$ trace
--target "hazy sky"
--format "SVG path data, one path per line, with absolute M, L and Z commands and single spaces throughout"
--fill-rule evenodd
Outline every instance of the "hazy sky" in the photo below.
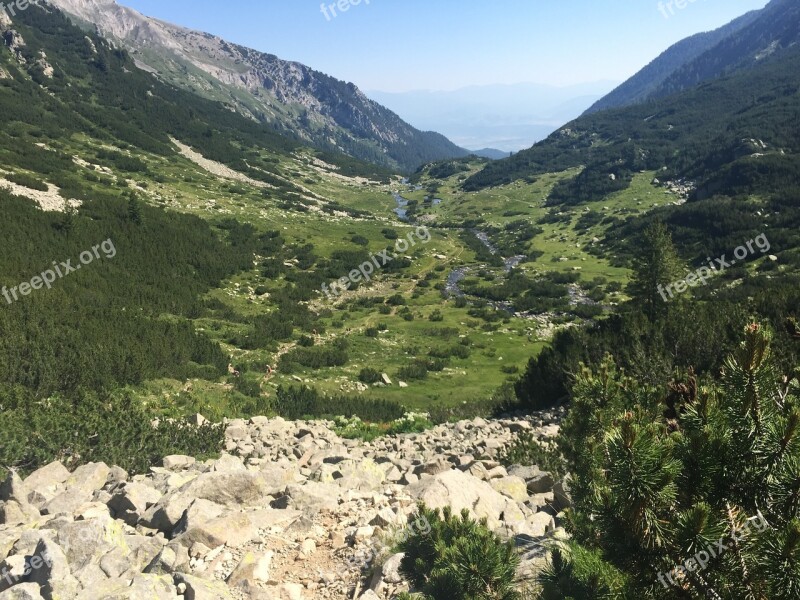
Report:
M 319 0 L 117 0 L 143 13 L 185 26 L 216 34 L 230 41 L 303 63 L 323 72 L 354 83 L 364 90 L 405 91 L 416 89 L 445 90 L 480 84 L 532 82 L 562 85 L 593 81 L 626 79 L 676 41 L 695 33 L 713 29 L 748 11 L 766 6 L 767 0 L 677 0 L 686 5 L 680 10 L 673 1 L 643 0 L 387 0 L 340 0 L 349 10 L 324 16 Z

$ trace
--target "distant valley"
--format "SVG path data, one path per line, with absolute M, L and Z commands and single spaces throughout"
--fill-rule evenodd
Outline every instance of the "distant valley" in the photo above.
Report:
M 367 95 L 395 112 L 417 128 L 438 131 L 460 146 L 472 150 L 492 148 L 508 153 L 524 149 L 545 138 L 560 126 L 578 116 L 616 85 L 612 82 L 598 82 L 589 84 L 560 87 L 528 83 L 508 85 L 476 86 L 450 91 L 418 91 L 399 93 L 368 91 Z

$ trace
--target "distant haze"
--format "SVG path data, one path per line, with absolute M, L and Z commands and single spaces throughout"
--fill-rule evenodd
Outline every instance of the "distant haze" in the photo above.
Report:
M 562 87 L 531 83 L 504 85 L 471 86 L 451 91 L 415 91 L 398 93 L 375 91 L 366 92 L 369 97 L 395 112 L 402 118 L 419 129 L 438 131 L 460 146 L 472 150 L 492 148 L 508 152 L 527 148 L 578 116 L 597 100 L 615 87 L 618 83 L 609 81 L 591 83 Z

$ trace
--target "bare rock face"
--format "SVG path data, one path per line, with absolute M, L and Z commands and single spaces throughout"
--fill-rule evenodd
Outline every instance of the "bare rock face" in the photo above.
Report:
M 385 600 L 409 589 L 398 569 L 403 554 L 389 555 L 386 543 L 411 531 L 424 535 L 431 529 L 410 519 L 419 500 L 434 508 L 450 507 L 482 519 L 501 536 L 523 540 L 533 559 L 524 562 L 525 575 L 535 571 L 543 556 L 541 542 L 564 534 L 553 517 L 569 502 L 569 479 L 553 484 L 553 478 L 534 465 L 501 466 L 496 459 L 500 450 L 514 439 L 515 432 L 526 431 L 545 439 L 557 433 L 560 413 L 542 413 L 526 419 L 475 420 L 437 426 L 423 433 L 381 438 L 368 443 L 338 438 L 330 422 L 294 422 L 260 417 L 227 422 L 227 440 L 237 453 L 200 463 L 190 457 L 168 456 L 147 474 L 130 478 L 123 470 L 100 463 L 83 465 L 70 474 L 60 463 L 47 464 L 24 479 L 12 473 L 0 487 L 0 513 L 8 516 L 0 528 L 0 570 L 9 576 L 0 580 L 0 600 L 125 600 L 350 599 L 354 597 Z

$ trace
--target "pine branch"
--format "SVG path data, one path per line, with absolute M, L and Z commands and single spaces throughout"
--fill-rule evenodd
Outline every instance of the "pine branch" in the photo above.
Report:
M 760 600 L 756 595 L 752 588 L 751 577 L 742 553 L 736 534 L 737 528 L 736 523 L 737 511 L 734 511 L 730 503 L 726 501 L 726 511 L 730 528 L 733 551 L 739 565 L 742 575 L 742 582 L 747 590 L 747 597 L 743 600 Z

